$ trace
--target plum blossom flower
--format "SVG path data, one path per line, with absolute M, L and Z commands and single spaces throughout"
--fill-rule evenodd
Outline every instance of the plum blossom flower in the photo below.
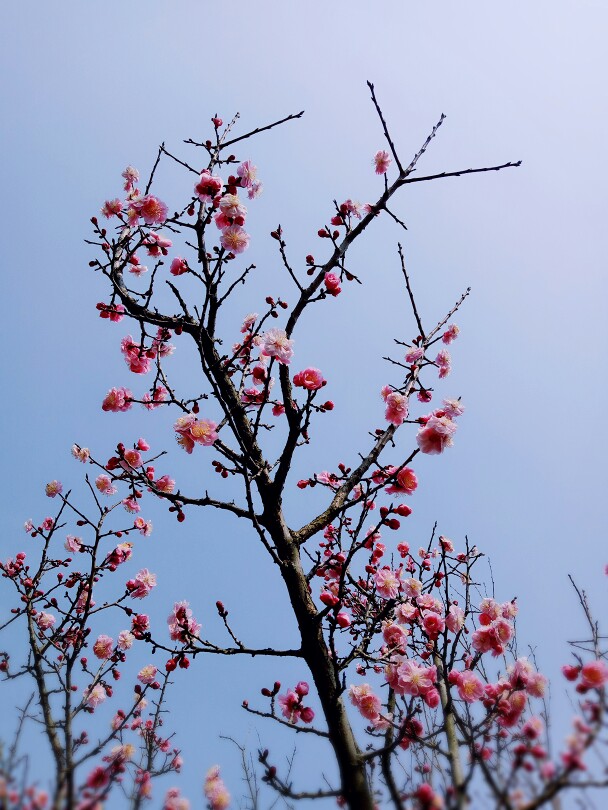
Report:
M 398 595 L 401 585 L 401 570 L 394 571 L 389 568 L 382 568 L 375 574 L 375 581 L 376 589 L 379 595 L 386 599 L 394 599 Z
M 171 478 L 167 475 L 163 475 L 154 482 L 155 488 L 161 492 L 169 494 L 173 492 L 175 488 L 175 480 Z
M 85 701 L 90 708 L 94 709 L 106 699 L 107 695 L 106 691 L 101 684 L 94 685 L 96 686 L 86 688 L 84 694 Z
M 442 410 L 447 417 L 452 420 L 463 414 L 465 409 L 460 400 L 444 399 L 443 402 L 443 406 Z
M 199 179 L 194 188 L 199 200 L 206 203 L 211 203 L 223 186 L 223 182 L 221 178 L 217 176 L 213 176 L 208 170 L 204 170 L 200 175 Z
M 123 205 L 120 199 L 117 198 L 112 200 L 106 200 L 103 205 L 101 209 L 101 213 L 105 218 L 110 219 L 111 217 L 119 215 L 121 213 Z
M 275 357 L 279 363 L 289 365 L 291 359 L 293 355 L 293 341 L 288 338 L 285 331 L 280 329 L 269 329 L 263 336 L 261 354 L 271 357 Z
M 187 601 L 182 601 L 174 604 L 172 612 L 167 619 L 171 640 L 178 641 L 184 643 L 188 642 L 192 636 L 197 636 L 202 626 L 195 619 Z
M 143 219 L 146 225 L 161 225 L 166 221 L 168 212 L 166 204 L 153 195 L 149 194 L 131 201 L 131 208 L 134 209 L 138 217 Z
M 117 646 L 120 651 L 125 651 L 131 648 L 136 637 L 131 632 L 124 630 L 119 633 L 118 637 Z
M 93 651 L 97 658 L 104 660 L 109 659 L 112 655 L 114 648 L 114 642 L 112 638 L 106 635 L 100 635 L 93 646 Z
M 197 420 L 195 415 L 191 414 L 190 415 L 179 417 L 174 425 L 174 429 L 177 435 L 177 441 L 188 453 L 192 453 L 195 443 L 205 446 L 212 446 L 218 440 L 217 425 L 216 423 L 208 419 Z
M 385 417 L 388 422 L 398 427 L 404 422 L 408 414 L 408 397 L 397 392 L 386 388 L 381 393 L 386 404 Z
M 437 355 L 434 362 L 438 367 L 439 374 L 439 378 L 442 379 L 448 376 L 451 370 L 451 359 L 450 355 L 448 351 L 443 348 Z
M 327 292 L 334 297 L 340 294 L 341 290 L 341 284 L 339 276 L 333 273 L 326 273 L 324 279 L 324 284 Z
M 52 628 L 56 622 L 56 617 L 51 614 L 42 612 L 37 614 L 36 618 L 36 622 L 39 629 L 43 631 Z
M 129 580 L 127 587 L 129 590 L 132 598 L 142 599 L 146 597 L 157 584 L 156 575 L 151 573 L 146 567 L 138 572 L 134 580 Z
M 469 670 L 458 672 L 452 670 L 449 674 L 450 683 L 454 683 L 457 687 L 459 696 L 464 702 L 472 703 L 482 699 L 485 695 L 485 691 L 483 683 L 474 673 Z
M 226 194 L 220 198 L 219 204 L 219 208 L 224 217 L 228 219 L 235 220 L 238 218 L 244 219 L 247 213 L 247 209 L 241 202 L 237 195 L 233 194 Z
M 151 393 L 145 393 L 142 399 L 143 401 L 143 407 L 149 410 L 153 410 L 166 400 L 169 391 L 162 385 L 156 385 Z
M 405 354 L 405 362 L 409 364 L 414 364 L 424 357 L 424 348 L 420 347 L 413 347 Z
M 371 686 L 366 683 L 359 686 L 351 685 L 349 688 L 349 697 L 351 701 L 358 709 L 363 717 L 373 722 L 378 719 L 382 706 L 380 698 L 373 694 Z
M 142 517 L 137 517 L 134 522 L 134 528 L 138 529 L 140 533 L 145 537 L 149 537 L 152 533 L 153 527 L 152 521 L 147 521 Z
M 315 391 L 323 387 L 326 383 L 320 370 L 316 368 L 310 367 L 294 375 L 293 382 L 296 387 L 302 387 L 311 391 Z
M 384 150 L 379 150 L 375 155 L 373 160 L 375 165 L 375 173 L 381 175 L 387 172 L 392 160 L 388 152 Z
M 157 671 L 157 667 L 150 664 L 143 667 L 137 675 L 137 679 L 143 684 L 149 684 L 153 683 L 156 677 Z
M 125 182 L 124 186 L 124 190 L 128 192 L 132 190 L 132 189 L 139 180 L 139 172 L 133 167 L 129 165 L 125 169 L 122 173 L 122 177 L 124 178 Z
M 130 390 L 123 388 L 111 388 L 102 403 L 102 410 L 106 412 L 124 412 L 130 409 L 132 404 L 133 395 Z
M 403 494 L 411 495 L 416 489 L 418 485 L 417 477 L 412 469 L 408 467 L 402 467 L 397 473 L 392 484 L 385 488 L 386 493 L 398 495 Z M 391 475 L 395 475 L 396 467 L 391 467 L 386 470 Z
M 603 660 L 598 659 L 584 664 L 581 670 L 581 685 L 587 689 L 600 689 L 608 680 L 608 667 Z
M 146 246 L 148 255 L 154 257 L 165 256 L 168 254 L 168 250 L 172 245 L 172 241 L 165 237 L 163 237 L 159 234 L 155 232 L 148 234 L 142 242 Z
M 457 424 L 447 417 L 439 417 L 432 415 L 419 430 L 417 434 L 416 439 L 418 446 L 423 453 L 430 454 L 438 454 L 443 453 L 444 449 L 453 445 L 453 441 L 452 437 L 457 428 Z
M 47 497 L 54 498 L 63 491 L 63 487 L 60 481 L 54 480 L 46 484 L 45 488 L 45 492 Z
M 134 497 L 128 497 L 121 501 L 124 509 L 131 514 L 135 514 L 142 510 L 136 498 Z
M 81 538 L 69 535 L 68 535 L 65 542 L 64 546 L 66 550 L 72 553 L 78 553 L 82 547 L 82 543 Z
M 90 456 L 90 452 L 88 448 L 82 448 L 78 445 L 74 444 L 71 449 L 72 456 L 77 460 L 82 463 L 86 463 Z
M 99 492 L 109 496 L 115 494 L 117 491 L 116 487 L 113 486 L 112 480 L 109 475 L 104 474 L 100 474 L 95 481 L 95 485 Z
M 428 691 L 433 690 L 437 677 L 437 671 L 435 666 L 427 667 L 420 666 L 416 661 L 409 659 L 403 659 L 393 664 L 389 664 L 386 669 L 387 680 L 394 690 L 399 694 L 405 694 L 413 696 L 424 696 Z
M 208 772 L 205 779 L 204 792 L 211 810 L 225 810 L 229 807 L 231 798 L 229 793 L 220 777 L 220 770 L 219 766 L 213 766 Z
M 257 167 L 249 160 L 247 160 L 241 163 L 237 169 L 237 176 L 241 178 L 241 186 L 249 189 L 257 178 Z
M 231 225 L 223 230 L 221 235 L 220 242 L 223 248 L 234 254 L 239 254 L 245 251 L 249 247 L 250 236 L 240 225 Z
M 186 259 L 179 257 L 177 257 L 172 260 L 170 267 L 170 273 L 175 276 L 178 276 L 187 273 L 189 269 Z
M 459 327 L 453 323 L 446 331 L 442 336 L 442 340 L 444 344 L 449 344 L 454 341 L 457 337 L 460 331 Z

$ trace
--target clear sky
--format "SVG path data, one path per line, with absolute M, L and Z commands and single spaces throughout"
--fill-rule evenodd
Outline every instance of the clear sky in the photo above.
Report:
M 454 371 L 442 390 L 467 405 L 454 449 L 440 458 L 426 458 L 415 465 L 423 484 L 414 500 L 409 540 L 423 543 L 434 521 L 456 541 L 466 534 L 491 557 L 498 599 L 520 598 L 520 647 L 532 644 L 546 673 L 553 676 L 557 726 L 567 716 L 558 669 L 566 654 L 565 642 L 584 627 L 566 574 L 588 587 L 599 616 L 604 609 L 606 431 L 601 427 L 606 405 L 606 209 L 608 120 L 605 89 L 608 10 L 601 0 L 482 2 L 339 2 L 210 4 L 201 0 L 64 3 L 5 5 L 0 63 L 5 80 L 0 99 L 4 138 L 1 158 L 4 336 L 2 417 L 4 454 L 0 543 L 3 559 L 26 545 L 21 523 L 47 514 L 42 485 L 52 477 L 75 483 L 81 470 L 68 456 L 73 441 L 108 455 L 117 441 L 144 435 L 158 448 L 174 448 L 169 414 L 104 415 L 99 402 L 112 385 L 137 385 L 120 357 L 119 342 L 126 330 L 98 320 L 94 304 L 107 297 L 103 282 L 89 270 L 88 221 L 106 199 L 120 194 L 120 173 L 128 162 L 147 172 L 161 140 L 177 151 L 183 138 L 205 138 L 214 112 L 226 119 L 238 110 L 247 129 L 305 108 L 305 117 L 251 143 L 251 152 L 266 188 L 250 219 L 251 257 L 260 272 L 227 323 L 230 340 L 241 316 L 258 307 L 267 293 L 288 290 L 267 232 L 281 222 L 294 258 L 322 251 L 315 233 L 330 215 L 333 198 L 372 199 L 380 188 L 369 161 L 384 144 L 364 81 L 372 79 L 403 157 L 413 155 L 442 111 L 448 117 L 420 169 L 427 173 L 522 159 L 521 169 L 408 187 L 393 207 L 410 228 L 406 236 L 385 222 L 352 254 L 352 268 L 366 283 L 336 300 L 330 320 L 308 323 L 296 339 L 301 363 L 322 367 L 338 407 L 297 470 L 308 474 L 351 459 L 362 444 L 388 372 L 381 360 L 395 338 L 414 334 L 400 284 L 395 245 L 401 237 L 421 308 L 429 319 L 440 316 L 469 284 L 473 293 L 458 319 L 462 338 L 453 346 Z M 222 598 L 251 642 L 290 644 L 294 627 L 284 617 L 284 594 L 271 582 L 271 568 L 236 521 L 203 514 L 179 526 L 157 509 L 154 534 L 137 560 L 159 573 L 158 616 L 165 616 L 174 599 L 189 598 L 200 621 L 213 629 L 215 599 Z M 292 743 L 269 726 L 251 722 L 238 705 L 275 677 L 287 683 L 305 676 L 294 667 L 214 661 L 192 668 L 171 696 L 172 722 L 187 761 L 180 784 L 197 805 L 203 769 L 220 761 L 234 795 L 240 794 L 238 752 L 218 735 L 228 733 L 255 750 L 259 739 L 279 753 Z M 160 175 L 158 193 L 169 202 L 184 191 L 184 177 L 167 171 Z M 196 478 L 209 473 L 173 452 L 174 470 Z M 311 507 L 296 496 L 289 507 L 296 523 Z M 188 379 L 187 352 L 174 358 L 177 373 Z M 299 758 L 304 774 L 312 752 L 302 741 Z M 2 717 L 15 700 L 1 694 Z

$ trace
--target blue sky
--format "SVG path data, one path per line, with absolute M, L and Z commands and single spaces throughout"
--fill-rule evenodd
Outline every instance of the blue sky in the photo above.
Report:
M 420 169 L 426 173 L 522 160 L 519 170 L 412 186 L 401 193 L 393 208 L 410 228 L 403 244 L 422 312 L 438 319 L 469 284 L 473 294 L 458 318 L 462 336 L 453 348 L 454 371 L 442 390 L 468 406 L 453 451 L 417 464 L 421 485 L 410 527 L 412 542 L 426 538 L 435 519 L 448 537 L 468 536 L 491 557 L 498 598 L 519 597 L 521 645 L 533 644 L 547 672 L 555 675 L 566 653 L 564 640 L 579 633 L 583 623 L 566 574 L 588 587 L 599 615 L 604 605 L 606 433 L 602 426 L 606 400 L 606 159 L 605 46 L 608 12 L 601 2 L 432 3 L 386 2 L 374 10 L 367 2 L 222 4 L 142 2 L 91 4 L 71 1 L 52 8 L 15 4 L 4 9 L 0 111 L 5 125 L 1 169 L 4 327 L 2 558 L 23 547 L 22 521 L 46 512 L 43 484 L 52 477 L 76 483 L 80 471 L 67 452 L 74 440 L 108 455 L 117 441 L 144 435 L 157 446 L 174 448 L 168 415 L 104 415 L 98 407 L 109 386 L 132 384 L 117 345 L 126 330 L 98 320 L 94 304 L 108 296 L 101 280 L 89 271 L 88 221 L 106 199 L 120 193 L 120 173 L 128 162 L 146 172 L 161 140 L 178 151 L 182 138 L 206 136 L 214 112 L 227 119 L 238 110 L 247 129 L 305 108 L 305 117 L 251 143 L 250 153 L 265 184 L 265 194 L 252 208 L 250 258 L 260 267 L 255 281 L 226 318 L 226 335 L 236 334 L 239 317 L 257 308 L 269 292 L 290 293 L 267 233 L 281 222 L 293 257 L 322 252 L 315 230 L 327 220 L 333 198 L 371 199 L 380 190 L 369 160 L 383 142 L 364 81 L 372 79 L 403 157 L 413 155 L 442 111 L 448 117 Z M 394 338 L 412 333 L 394 245 L 403 235 L 388 221 L 352 252 L 351 267 L 366 283 L 338 299 L 323 324 L 311 319 L 297 336 L 297 359 L 323 369 L 338 408 L 300 463 L 306 474 L 351 457 L 363 441 L 388 372 L 381 360 Z M 236 523 L 203 514 L 179 527 L 157 509 L 154 534 L 138 559 L 159 572 L 158 615 L 163 618 L 175 598 L 188 598 L 204 625 L 214 626 L 213 603 L 222 597 L 246 632 L 258 640 L 287 644 L 294 634 L 269 565 Z M 275 676 L 287 682 L 302 676 L 296 669 L 212 661 L 189 673 L 173 697 L 173 720 L 187 759 L 181 785 L 194 800 L 200 793 L 200 771 L 219 760 L 236 795 L 239 791 L 238 756 L 218 735 L 229 732 L 241 742 L 289 745 L 275 730 L 244 716 L 239 703 Z M 184 193 L 185 178 L 172 170 L 160 172 L 158 194 L 168 201 Z M 208 471 L 173 453 L 175 467 L 182 475 L 205 476 Z M 557 725 L 565 722 L 567 707 L 558 677 L 554 688 Z M 174 357 L 176 375 L 188 380 L 187 351 Z M 296 524 L 311 506 L 295 497 L 290 507 Z M 301 744 L 302 771 L 311 751 Z

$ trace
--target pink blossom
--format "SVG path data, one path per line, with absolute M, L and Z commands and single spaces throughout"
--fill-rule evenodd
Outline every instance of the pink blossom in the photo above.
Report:
M 115 304 L 107 305 L 100 301 L 96 306 L 96 308 L 100 314 L 100 318 L 104 319 L 108 319 L 112 322 L 117 323 L 121 321 L 124 317 L 125 309 L 122 304 Z
M 112 656 L 114 649 L 114 642 L 112 638 L 106 635 L 100 635 L 93 646 L 93 651 L 97 658 L 103 660 L 107 660 Z
M 143 667 L 137 675 L 137 679 L 143 684 L 149 684 L 153 683 L 156 677 L 157 671 L 157 667 L 150 664 Z
M 410 364 L 414 364 L 424 357 L 424 348 L 420 347 L 414 347 L 406 353 L 405 358 L 406 363 Z
M 405 694 L 415 696 L 423 695 L 434 687 L 435 682 L 437 678 L 436 666 L 427 667 L 423 667 L 413 660 L 409 659 L 403 659 L 394 664 L 390 664 L 387 668 L 387 680 L 394 690 L 399 694 Z
M 134 526 L 143 536 L 148 537 L 152 534 L 153 527 L 152 521 L 147 521 L 142 517 L 137 517 L 134 522 Z
M 464 627 L 465 615 L 462 609 L 455 605 L 451 605 L 446 618 L 446 625 L 452 633 L 456 633 Z
M 251 187 L 254 182 L 257 178 L 257 167 L 249 160 L 242 162 L 237 169 L 237 176 L 241 178 L 241 187 L 247 188 Z
M 254 180 L 250 185 L 247 190 L 247 195 L 250 200 L 252 200 L 260 196 L 263 190 L 263 186 L 262 182 L 258 180 Z
M 219 208 L 222 214 L 228 219 L 235 220 L 238 218 L 244 220 L 248 209 L 242 204 L 237 195 L 231 194 L 226 194 L 220 198 L 219 204 Z M 243 221 L 237 224 L 243 224 Z
M 142 345 L 134 343 L 133 339 L 131 335 L 126 335 L 121 342 L 121 348 L 125 361 L 132 372 L 140 374 L 146 373 L 150 370 L 151 358 L 147 350 Z
M 149 194 L 131 201 L 131 205 L 139 217 L 143 219 L 146 225 L 161 225 L 166 221 L 168 210 L 166 204 L 153 195 Z
M 153 410 L 163 402 L 164 402 L 168 394 L 168 390 L 162 385 L 158 385 L 153 389 L 152 394 L 148 393 L 144 394 L 143 398 L 143 406 L 148 410 Z
M 453 420 L 464 413 L 464 407 L 459 400 L 443 399 L 443 407 L 442 409 L 446 417 Z
M 223 230 L 220 240 L 220 243 L 224 249 L 234 254 L 239 254 L 243 252 L 248 248 L 250 239 L 249 235 L 240 225 L 231 225 Z
M 387 421 L 396 426 L 400 426 L 404 422 L 408 415 L 408 398 L 400 393 L 394 391 L 384 396 L 386 406 L 385 417 Z
M 136 637 L 131 632 L 124 630 L 119 633 L 118 637 L 117 646 L 120 651 L 125 651 L 131 648 Z
M 133 395 L 127 388 L 111 388 L 102 403 L 102 410 L 109 412 L 125 412 L 131 408 Z
M 392 484 L 384 489 L 389 494 L 393 494 L 397 495 L 404 494 L 411 495 L 416 489 L 418 485 L 417 478 L 413 470 L 408 467 L 402 467 L 397 473 Z M 390 475 L 394 475 L 397 468 L 391 467 L 386 469 Z
M 146 246 L 148 255 L 154 257 L 165 256 L 168 254 L 168 250 L 172 245 L 172 241 L 165 237 L 160 236 L 158 233 L 154 232 L 148 234 L 142 242 Z
M 302 706 L 301 701 L 301 696 L 296 692 L 289 689 L 285 695 L 279 695 L 278 700 L 284 717 L 291 723 L 295 723 L 299 720 Z
M 213 766 L 208 772 L 206 776 L 204 788 L 205 795 L 209 804 L 210 810 L 225 810 L 229 807 L 231 798 L 229 793 L 220 777 L 220 770 L 219 766 Z
M 411 598 L 415 598 L 420 596 L 422 592 L 422 583 L 420 580 L 413 578 L 409 578 L 405 580 L 404 585 L 405 594 Z
M 138 572 L 134 580 L 130 580 L 127 584 L 130 594 L 132 598 L 142 599 L 146 597 L 157 584 L 156 575 L 151 573 L 146 567 Z
M 163 475 L 154 482 L 155 488 L 161 492 L 169 494 L 173 492 L 175 488 L 175 480 L 171 478 L 167 475 Z
M 106 691 L 100 683 L 94 686 L 87 688 L 84 693 L 85 701 L 90 708 L 94 709 L 106 699 L 107 695 Z
M 36 622 L 39 629 L 43 631 L 52 628 L 56 622 L 56 617 L 51 614 L 42 612 L 37 614 L 36 618 Z
M 121 502 L 125 510 L 131 514 L 135 514 L 141 511 L 141 508 L 136 498 L 134 497 L 129 497 L 122 500 Z
M 449 352 L 443 348 L 437 355 L 434 362 L 438 367 L 439 373 L 439 377 L 442 379 L 448 376 L 450 372 L 451 368 L 451 360 Z
M 293 355 L 293 341 L 287 338 L 286 331 L 279 329 L 270 329 L 263 335 L 263 339 L 261 351 L 263 355 L 276 358 L 281 364 L 289 365 L 291 359 Z
M 109 475 L 104 474 L 100 474 L 95 481 L 95 486 L 101 493 L 109 496 L 115 494 L 118 490 L 112 485 L 112 480 Z
M 62 493 L 63 487 L 60 481 L 54 480 L 46 484 L 45 488 L 45 492 L 48 497 L 53 498 L 57 495 Z
M 167 619 L 171 639 L 185 643 L 189 642 L 193 636 L 197 636 L 202 626 L 195 619 L 187 601 L 182 601 L 174 604 L 173 610 Z
M 296 387 L 302 387 L 308 390 L 313 391 L 317 390 L 324 386 L 326 383 L 320 370 L 315 368 L 310 367 L 294 375 L 293 382 Z
M 392 161 L 392 160 L 388 152 L 384 150 L 380 150 L 374 155 L 375 172 L 380 175 L 386 173 Z
M 116 198 L 112 200 L 106 200 L 102 206 L 101 211 L 102 215 L 108 219 L 112 217 L 120 214 L 123 206 L 121 200 Z
M 367 683 L 359 686 L 351 685 L 349 688 L 349 696 L 351 701 L 358 709 L 363 717 L 371 721 L 375 721 L 379 718 L 379 714 L 382 708 L 382 704 L 380 698 L 373 694 L 371 686 Z
M 54 519 L 50 517 L 46 517 L 42 522 L 41 527 L 44 531 L 50 532 L 54 527 L 55 523 L 54 524 Z
M 404 650 L 407 643 L 407 639 L 409 634 L 408 630 L 399 624 L 392 622 L 384 622 L 382 626 L 382 633 L 384 641 L 391 647 L 402 649 Z
M 82 448 L 78 445 L 74 444 L 71 449 L 71 452 L 74 458 L 82 463 L 86 463 L 90 456 L 90 452 L 88 448 Z
M 591 689 L 601 689 L 608 680 L 608 667 L 603 660 L 598 659 L 584 664 L 581 670 L 581 684 L 584 688 Z
M 188 453 L 192 453 L 195 443 L 205 446 L 212 446 L 218 439 L 217 424 L 211 420 L 205 419 L 197 420 L 195 416 L 192 414 L 178 418 L 174 425 L 174 429 L 177 434 L 177 441 Z
M 189 810 L 190 806 L 190 802 L 187 798 L 180 796 L 180 792 L 178 788 L 170 788 L 166 793 L 162 810 Z
M 142 457 L 139 451 L 134 449 L 128 449 L 124 451 L 123 460 L 120 465 L 124 469 L 127 471 L 138 468 L 142 465 Z
M 147 267 L 141 264 L 139 259 L 136 255 L 132 255 L 128 260 L 129 268 L 128 267 L 129 272 L 137 277 L 141 276 L 148 271 Z
M 341 284 L 339 276 L 333 273 L 326 273 L 324 277 L 324 284 L 326 289 L 329 294 L 335 297 L 340 294 L 341 290 Z
M 401 574 L 400 570 L 394 571 L 388 568 L 383 568 L 376 572 L 375 579 L 376 589 L 379 595 L 387 599 L 393 599 L 397 597 L 401 586 Z
M 443 617 L 434 611 L 424 611 L 422 618 L 422 625 L 427 635 L 432 639 L 436 638 L 445 628 L 445 621 Z
M 455 423 L 447 417 L 437 417 L 433 415 L 426 422 L 419 430 L 416 437 L 417 443 L 422 452 L 428 454 L 438 454 L 443 453 L 444 449 L 453 445 L 453 441 L 452 437 L 457 427 Z
M 124 190 L 128 192 L 135 186 L 139 179 L 139 172 L 133 167 L 129 165 L 122 173 L 122 177 L 125 179 Z
M 202 202 L 211 203 L 223 186 L 223 182 L 221 178 L 217 176 L 213 176 L 208 170 L 204 170 L 201 174 L 199 179 L 194 188 L 199 200 Z
M 454 324 L 450 326 L 442 336 L 442 340 L 445 344 L 449 344 L 455 340 L 460 332 L 459 327 Z
M 172 260 L 170 267 L 170 273 L 177 276 L 187 273 L 189 269 L 186 259 L 179 257 L 177 257 Z
M 65 542 L 64 546 L 66 550 L 72 553 L 77 553 L 81 550 L 82 544 L 81 538 L 69 535 L 68 535 Z
M 469 670 L 457 673 L 453 671 L 450 674 L 450 681 L 456 684 L 460 698 L 468 703 L 472 703 L 482 699 L 485 693 L 484 686 L 480 679 L 474 673 Z

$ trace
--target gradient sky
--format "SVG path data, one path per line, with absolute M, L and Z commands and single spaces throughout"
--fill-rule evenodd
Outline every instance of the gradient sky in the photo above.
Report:
M 522 159 L 520 169 L 407 187 L 392 207 L 408 226 L 407 236 L 387 220 L 352 252 L 350 267 L 365 280 L 295 335 L 298 364 L 322 367 L 338 409 L 318 428 L 318 445 L 301 455 L 295 478 L 353 459 L 380 408 L 377 393 L 390 374 L 382 359 L 394 339 L 415 335 L 399 279 L 396 241 L 401 238 L 421 309 L 429 320 L 438 319 L 469 284 L 473 294 L 457 319 L 462 336 L 453 348 L 454 370 L 441 393 L 462 397 L 467 408 L 453 449 L 440 458 L 423 458 L 415 465 L 422 482 L 408 527 L 411 543 L 424 543 L 436 519 L 442 532 L 460 542 L 465 534 L 490 556 L 498 599 L 520 599 L 520 651 L 533 644 L 541 667 L 556 678 L 553 690 L 558 743 L 569 712 L 557 670 L 566 657 L 565 639 L 579 635 L 584 625 L 566 574 L 589 589 L 598 616 L 604 611 L 606 432 L 601 427 L 606 401 L 606 210 L 608 120 L 605 89 L 608 12 L 600 0 L 435 3 L 384 2 L 373 10 L 368 2 L 213 4 L 196 0 L 87 3 L 68 0 L 58 4 L 8 4 L 4 9 L 0 65 L 6 78 L 0 99 L 4 133 L 1 163 L 4 325 L 3 473 L 0 545 L 3 559 L 26 546 L 21 523 L 48 513 L 42 485 L 53 477 L 76 485 L 81 469 L 68 457 L 73 441 L 108 456 L 116 442 L 144 435 L 158 448 L 171 448 L 171 471 L 204 483 L 209 478 L 207 459 L 187 460 L 173 450 L 170 413 L 103 414 L 99 403 L 111 385 L 142 385 L 127 372 L 117 345 L 127 329 L 98 320 L 94 305 L 107 297 L 105 284 L 87 268 L 89 220 L 105 199 L 120 194 L 120 173 L 128 162 L 147 173 L 161 141 L 177 151 L 183 138 L 206 138 L 211 115 L 240 113 L 243 131 L 305 108 L 303 119 L 263 135 L 238 157 L 254 159 L 266 187 L 248 222 L 258 275 L 226 317 L 226 338 L 233 340 L 240 318 L 273 292 L 291 295 L 267 232 L 282 223 L 293 260 L 324 248 L 314 234 L 330 215 L 333 198 L 373 199 L 381 189 L 369 161 L 384 142 L 364 81 L 373 81 L 403 159 L 413 156 L 442 111 L 448 117 L 419 169 L 423 174 Z M 155 611 L 163 619 L 175 598 L 188 598 L 205 627 L 216 627 L 213 605 L 221 597 L 250 643 L 290 644 L 294 630 L 271 567 L 238 522 L 208 514 L 190 517 L 182 527 L 156 508 L 155 531 L 136 561 L 160 573 Z M 286 684 L 305 676 L 296 666 L 205 660 L 189 671 L 171 697 L 171 722 L 187 759 L 180 785 L 198 806 L 202 770 L 219 761 L 235 797 L 241 792 L 238 752 L 218 735 L 229 734 L 255 751 L 259 739 L 280 757 L 293 742 L 266 723 L 253 723 L 238 705 L 276 677 Z M 172 205 L 191 180 L 168 168 L 160 173 L 157 193 Z M 314 504 L 296 496 L 288 507 L 295 525 L 309 514 Z M 298 740 L 298 773 L 310 773 L 313 748 Z M 180 349 L 172 361 L 179 379 L 188 380 L 188 353 Z M 1 716 L 9 717 L 16 698 L 3 687 Z

